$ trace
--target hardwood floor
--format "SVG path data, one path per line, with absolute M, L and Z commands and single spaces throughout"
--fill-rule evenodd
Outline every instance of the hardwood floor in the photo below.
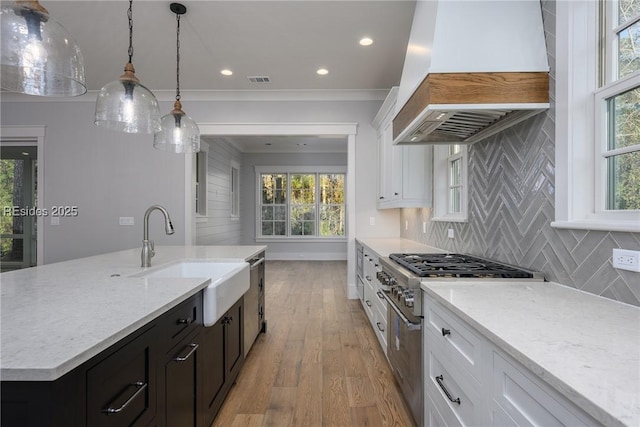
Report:
M 212 426 L 218 427 L 241 426 L 390 426 L 406 427 L 414 425 L 385 357 L 367 319 L 359 300 L 348 300 L 346 293 L 347 272 L 346 262 L 304 261 L 268 261 L 266 268 L 266 306 L 267 332 L 259 336 L 249 354 L 236 382 Z

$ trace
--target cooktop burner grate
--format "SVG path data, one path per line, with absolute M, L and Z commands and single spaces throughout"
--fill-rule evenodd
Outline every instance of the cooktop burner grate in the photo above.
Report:
M 393 254 L 389 255 L 390 259 L 403 266 L 419 277 L 459 277 L 466 278 L 470 277 L 487 278 L 534 278 L 533 273 L 516 267 L 494 261 L 463 254 L 448 254 L 437 253 L 433 254 Z

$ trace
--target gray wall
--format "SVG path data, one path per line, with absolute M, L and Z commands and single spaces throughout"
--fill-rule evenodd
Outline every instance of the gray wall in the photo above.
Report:
M 225 140 L 220 138 L 202 137 L 203 143 L 208 142 L 209 148 L 208 154 L 207 205 L 207 222 L 200 221 L 196 223 L 196 245 L 237 245 L 242 243 L 242 227 L 240 221 L 231 219 L 230 173 L 232 160 L 241 165 L 242 159 L 242 153 L 234 146 Z M 242 205 L 239 209 L 242 213 Z
M 427 209 L 406 209 L 401 211 L 401 224 L 409 220 L 409 231 L 401 230 L 402 237 L 431 244 L 447 250 L 484 256 L 542 271 L 548 279 L 592 293 L 634 305 L 640 305 L 640 285 L 639 274 L 615 269 L 611 266 L 612 249 L 617 247 L 640 250 L 640 234 L 632 233 L 554 229 L 549 225 L 554 219 L 554 198 L 555 144 L 563 141 L 555 141 L 555 108 L 553 104 L 550 110 L 485 141 L 469 146 L 469 222 L 465 224 L 434 222 L 430 221 L 431 210 Z M 551 72 L 551 96 L 554 97 L 555 67 L 555 1 L 543 1 L 543 12 Z M 455 239 L 446 238 L 448 228 L 454 228 Z M 427 234 L 422 233 L 422 221 L 427 221 Z
M 93 124 L 94 104 L 80 101 L 56 102 L 9 102 L 2 101 L 1 122 L 3 126 L 45 125 L 44 158 L 37 162 L 44 170 L 44 199 L 39 202 L 39 207 L 77 205 L 79 213 L 77 217 L 60 219 L 60 225 L 52 226 L 49 219 L 45 218 L 44 230 L 37 231 L 44 234 L 44 264 L 142 246 L 143 216 L 149 205 L 160 204 L 168 209 L 177 232 L 171 236 L 165 236 L 161 213 L 155 211 L 150 218 L 150 235 L 157 245 L 181 245 L 185 242 L 184 217 L 184 157 L 152 149 L 153 135 L 135 135 L 100 129 Z M 119 216 L 134 217 L 135 226 L 119 226 Z
M 347 153 L 311 153 L 299 154 L 289 153 L 267 154 L 247 154 L 243 155 L 243 166 L 241 172 L 241 181 L 242 191 L 241 196 L 243 239 L 244 244 L 255 244 L 256 198 L 256 181 L 255 166 L 347 166 Z M 347 241 L 343 242 L 315 242 L 311 243 L 277 242 L 257 243 L 269 245 L 267 254 L 269 259 L 289 260 L 324 260 L 328 259 L 337 260 L 347 260 Z
M 167 236 L 162 232 L 161 217 L 157 212 L 152 215 L 151 234 L 157 245 L 181 245 L 185 243 L 184 157 L 153 150 L 151 135 L 133 135 L 100 129 L 93 125 L 95 94 L 87 94 L 77 98 L 51 99 L 3 94 L 1 98 L 0 123 L 4 126 L 46 125 L 44 171 L 44 200 L 40 201 L 40 207 L 59 205 L 78 205 L 80 215 L 75 218 L 62 218 L 60 226 L 51 226 L 47 220 L 41 232 L 44 237 L 44 262 L 48 263 L 142 246 L 142 217 L 147 207 L 156 203 L 164 205 L 170 211 L 176 230 L 176 235 Z M 356 224 L 350 224 L 358 236 L 371 237 L 398 235 L 398 212 L 378 212 L 375 207 L 376 193 L 376 133 L 370 124 L 383 100 L 347 101 L 254 101 L 190 101 L 186 92 L 182 98 L 186 111 L 199 123 L 358 123 L 356 142 Z M 135 226 L 118 226 L 119 216 L 132 216 L 135 220 Z M 172 100 L 169 96 L 161 105 L 161 111 L 170 111 Z M 205 234 L 216 243 L 217 231 Z M 369 217 L 376 217 L 375 226 L 369 225 Z

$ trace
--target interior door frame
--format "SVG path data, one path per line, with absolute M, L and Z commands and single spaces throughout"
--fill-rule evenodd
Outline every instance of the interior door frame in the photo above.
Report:
M 0 126 L 0 143 L 5 146 L 37 146 L 37 174 L 36 178 L 37 182 L 37 198 L 39 207 L 45 207 L 44 175 L 45 167 L 44 146 L 45 130 L 45 126 Z M 37 216 L 36 221 L 37 232 L 36 237 L 36 265 L 42 265 L 44 260 L 45 228 L 44 216 Z
M 358 123 L 198 123 L 201 135 L 219 135 L 232 136 L 261 135 L 267 136 L 290 135 L 306 136 L 323 135 L 341 135 L 347 137 L 348 149 L 347 179 L 346 186 L 347 221 L 347 254 L 348 298 L 353 299 L 358 298 L 355 277 L 355 223 L 356 219 L 355 210 L 355 183 L 356 169 L 355 152 Z M 193 201 L 195 196 L 192 182 L 193 160 L 192 155 L 185 157 L 185 229 L 190 231 L 185 233 L 185 245 L 194 245 L 196 237 L 195 209 Z

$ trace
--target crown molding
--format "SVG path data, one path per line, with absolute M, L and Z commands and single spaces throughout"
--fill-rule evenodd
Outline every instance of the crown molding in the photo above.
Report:
M 374 89 L 372 90 L 222 90 L 218 91 L 214 90 L 181 91 L 181 101 L 238 101 L 242 102 L 269 101 L 381 101 L 385 99 L 390 89 Z M 0 92 L 0 102 L 96 102 L 98 91 L 91 90 L 83 95 L 75 97 L 42 97 L 10 92 Z M 175 90 L 158 90 L 153 92 L 159 101 L 175 101 Z

